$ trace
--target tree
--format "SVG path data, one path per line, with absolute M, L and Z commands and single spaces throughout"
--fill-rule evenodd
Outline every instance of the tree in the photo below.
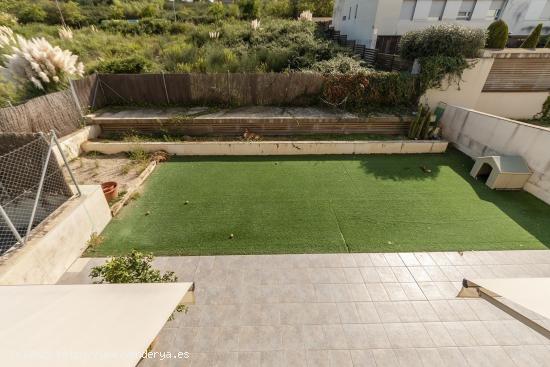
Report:
M 509 33 L 509 29 L 507 23 L 502 20 L 497 20 L 491 24 L 488 28 L 487 44 L 486 45 L 487 48 L 496 49 L 501 49 L 505 48 L 508 41 Z
M 522 43 L 521 48 L 531 49 L 536 48 L 539 42 L 540 37 L 543 25 L 542 23 L 538 24 L 536 28 L 532 31 L 528 38 Z

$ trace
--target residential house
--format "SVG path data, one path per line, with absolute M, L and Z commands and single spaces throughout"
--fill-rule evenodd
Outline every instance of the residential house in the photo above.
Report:
M 543 34 L 550 34 L 550 0 L 336 0 L 333 13 L 332 26 L 349 40 L 353 40 L 370 48 L 376 48 L 385 53 L 396 53 L 400 37 L 408 31 L 422 29 L 435 24 L 452 23 L 474 28 L 487 28 L 495 19 L 502 19 L 509 24 L 511 36 L 520 36 L 529 34 L 536 25 L 540 23 L 544 24 Z

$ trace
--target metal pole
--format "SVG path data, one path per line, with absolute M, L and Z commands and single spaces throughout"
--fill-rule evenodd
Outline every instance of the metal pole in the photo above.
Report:
M 46 157 L 41 176 L 33 208 L 28 226 L 26 234 L 25 239 L 26 240 L 30 233 L 32 229 L 32 227 L 36 213 L 37 208 L 44 184 L 47 169 L 51 155 L 52 150 L 52 146 L 54 141 L 53 135 L 52 134 L 48 151 Z
M 83 111 L 81 106 L 73 84 L 73 80 L 69 79 L 70 88 L 73 98 L 78 109 L 80 113 L 80 116 L 83 117 Z
M 51 130 L 51 132 L 52 138 L 55 143 L 67 169 L 72 180 L 76 188 L 79 197 L 82 195 L 81 191 L 72 171 L 67 160 L 54 131 L 55 130 Z M 51 151 L 51 147 L 50 145 L 50 149 Z
M 23 242 L 23 240 L 15 227 L 1 205 L 0 206 L 0 214 L 3 218 L 14 235 L 21 245 Z

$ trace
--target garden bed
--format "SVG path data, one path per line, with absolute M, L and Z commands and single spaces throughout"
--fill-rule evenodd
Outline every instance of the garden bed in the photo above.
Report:
M 406 155 L 254 157 L 177 157 L 159 166 L 145 184 L 142 196 L 125 207 L 104 232 L 105 242 L 87 253 L 93 256 L 109 256 L 127 253 L 132 249 L 153 252 L 158 255 L 199 255 L 289 253 L 445 251 L 524 249 L 544 249 L 550 246 L 550 230 L 545 221 L 550 215 L 550 207 L 526 192 L 493 191 L 467 174 L 473 163 L 468 157 L 453 149 L 444 154 L 420 155 Z

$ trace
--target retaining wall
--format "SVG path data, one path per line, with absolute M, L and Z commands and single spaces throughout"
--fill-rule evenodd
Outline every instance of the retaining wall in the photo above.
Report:
M 92 233 L 101 233 L 111 219 L 111 214 L 100 185 L 81 185 L 83 196 L 69 200 L 40 225 L 34 229 L 28 242 L 20 248 L 10 252 L 0 259 L 0 285 L 33 284 L 54 284 L 62 276 L 75 260 L 79 258 L 85 249 Z
M 454 106 L 447 106 L 441 120 L 443 137 L 472 158 L 491 155 L 518 155 L 524 158 L 533 172 L 534 172 L 524 189 L 550 204 L 550 129 L 520 122 L 466 108 Z
M 403 154 L 426 153 L 444 153 L 447 147 L 447 141 L 397 141 L 293 141 L 227 142 L 147 142 L 139 143 L 117 142 L 87 142 L 82 145 L 83 151 L 95 151 L 105 154 L 114 154 L 131 151 L 139 148 L 149 152 L 162 150 L 174 155 L 318 155 L 341 154 Z

